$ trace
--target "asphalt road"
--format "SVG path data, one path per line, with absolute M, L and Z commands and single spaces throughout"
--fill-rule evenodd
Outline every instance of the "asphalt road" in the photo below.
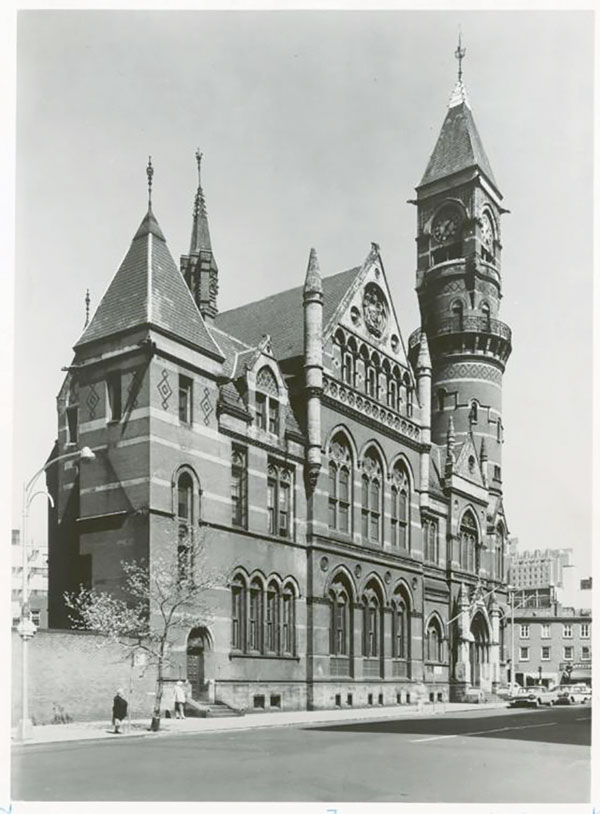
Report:
M 16 800 L 230 801 L 371 802 L 540 803 L 587 803 L 590 798 L 590 760 L 591 710 L 588 706 L 525 710 L 495 710 L 430 717 L 211 733 L 28 746 L 14 748 L 12 797 Z

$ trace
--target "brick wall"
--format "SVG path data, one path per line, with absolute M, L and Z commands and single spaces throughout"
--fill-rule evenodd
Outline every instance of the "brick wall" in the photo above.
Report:
M 28 645 L 29 706 L 30 716 L 35 724 L 52 723 L 56 709 L 60 708 L 74 720 L 110 720 L 113 697 L 117 688 L 123 688 L 130 705 L 130 713 L 134 717 L 150 717 L 155 687 L 155 671 L 148 667 L 142 676 L 143 666 L 131 667 L 131 662 L 125 660 L 124 649 L 114 645 L 101 646 L 102 637 L 85 632 L 48 629 L 38 631 Z M 21 690 L 21 640 L 17 633 L 12 631 L 12 720 L 15 725 L 20 718 Z

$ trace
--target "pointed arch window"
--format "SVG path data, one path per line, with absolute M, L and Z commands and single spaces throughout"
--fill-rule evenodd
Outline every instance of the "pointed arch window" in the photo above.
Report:
M 279 646 L 279 609 L 280 599 L 278 585 L 272 581 L 267 588 L 266 601 L 265 626 L 265 648 L 267 653 L 274 653 L 278 652 Z
M 459 300 L 457 300 L 452 303 L 451 310 L 455 329 L 459 330 L 463 330 L 463 320 L 464 308 L 463 303 Z
M 425 660 L 428 662 L 444 662 L 444 654 L 443 633 L 438 619 L 434 617 L 429 621 L 426 632 L 425 653 Z
M 287 585 L 283 589 L 282 602 L 282 652 L 286 655 L 295 655 L 295 592 L 291 586 Z
M 491 316 L 490 307 L 487 302 L 483 302 L 481 306 L 481 310 L 483 315 L 485 328 L 489 331 L 491 326 Z
M 396 465 L 392 473 L 391 502 L 392 500 L 391 513 L 391 540 L 392 546 L 406 549 L 410 549 L 409 530 L 409 507 L 410 503 L 409 498 L 410 494 L 409 481 L 406 471 L 402 466 Z
M 276 462 L 271 461 L 268 466 L 267 497 L 268 532 L 272 535 L 287 538 L 291 537 L 292 523 L 292 473 L 288 468 Z
M 368 588 L 363 597 L 363 657 L 368 658 L 376 658 L 380 656 L 382 652 L 382 636 L 383 632 L 381 603 L 378 596 L 377 592 Z
M 499 580 L 504 580 L 504 531 L 501 525 L 496 529 L 495 538 L 495 556 L 496 560 L 495 565 L 495 577 Z
M 279 434 L 279 416 L 280 398 L 279 387 L 275 376 L 269 367 L 265 366 L 258 371 L 256 379 L 256 414 L 257 426 L 261 429 L 274 434 Z
M 339 580 L 333 583 L 329 593 L 330 605 L 330 655 L 335 656 L 350 656 L 353 637 L 352 612 L 350 596 L 346 588 Z
M 246 622 L 246 583 L 242 576 L 238 575 L 233 580 L 231 586 L 232 616 L 231 646 L 233 650 L 243 651 L 244 649 Z
M 460 527 L 459 537 L 460 555 L 459 559 L 460 565 L 463 569 L 471 572 L 475 571 L 476 561 L 476 551 L 478 544 L 478 533 L 476 521 L 471 512 L 467 511 L 463 516 Z
M 260 652 L 262 650 L 263 630 L 263 603 L 264 593 L 262 585 L 259 580 L 253 580 L 250 586 L 249 595 L 248 628 L 248 650 Z
M 430 562 L 437 564 L 439 563 L 439 545 L 438 522 L 435 518 L 425 517 L 422 522 L 423 538 L 424 560 Z
M 336 435 L 331 443 L 329 450 L 329 464 L 328 468 L 329 476 L 329 527 L 348 535 L 351 531 L 351 515 L 350 508 L 351 504 L 353 463 L 350 448 L 345 438 L 341 435 Z
M 379 543 L 381 539 L 382 490 L 382 467 L 379 458 L 373 452 L 368 452 L 365 456 L 363 462 L 363 474 L 361 479 L 362 487 L 362 536 L 364 541 Z

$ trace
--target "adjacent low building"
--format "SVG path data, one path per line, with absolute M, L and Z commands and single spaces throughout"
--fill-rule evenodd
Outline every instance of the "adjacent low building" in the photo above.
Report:
M 521 609 L 515 613 L 514 644 L 516 668 L 515 673 L 517 683 L 526 686 L 540 682 L 546 686 L 572 682 L 583 682 L 591 685 L 592 675 L 592 619 L 590 611 L 576 609 L 555 605 L 550 608 L 533 608 Z M 509 634 L 508 643 L 512 648 L 512 640 Z

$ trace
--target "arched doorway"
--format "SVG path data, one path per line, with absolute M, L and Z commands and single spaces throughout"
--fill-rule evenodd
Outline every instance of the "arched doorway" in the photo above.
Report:
M 478 688 L 482 686 L 482 679 L 489 679 L 487 665 L 489 662 L 489 644 L 490 640 L 488 624 L 484 616 L 481 612 L 477 612 L 473 618 L 471 625 L 472 640 L 470 646 L 471 685 Z
M 207 692 L 207 683 L 205 679 L 205 656 L 206 652 L 209 648 L 209 636 L 205 627 L 193 628 L 188 637 L 187 646 L 187 679 L 191 688 L 192 698 L 199 700 L 204 700 Z

